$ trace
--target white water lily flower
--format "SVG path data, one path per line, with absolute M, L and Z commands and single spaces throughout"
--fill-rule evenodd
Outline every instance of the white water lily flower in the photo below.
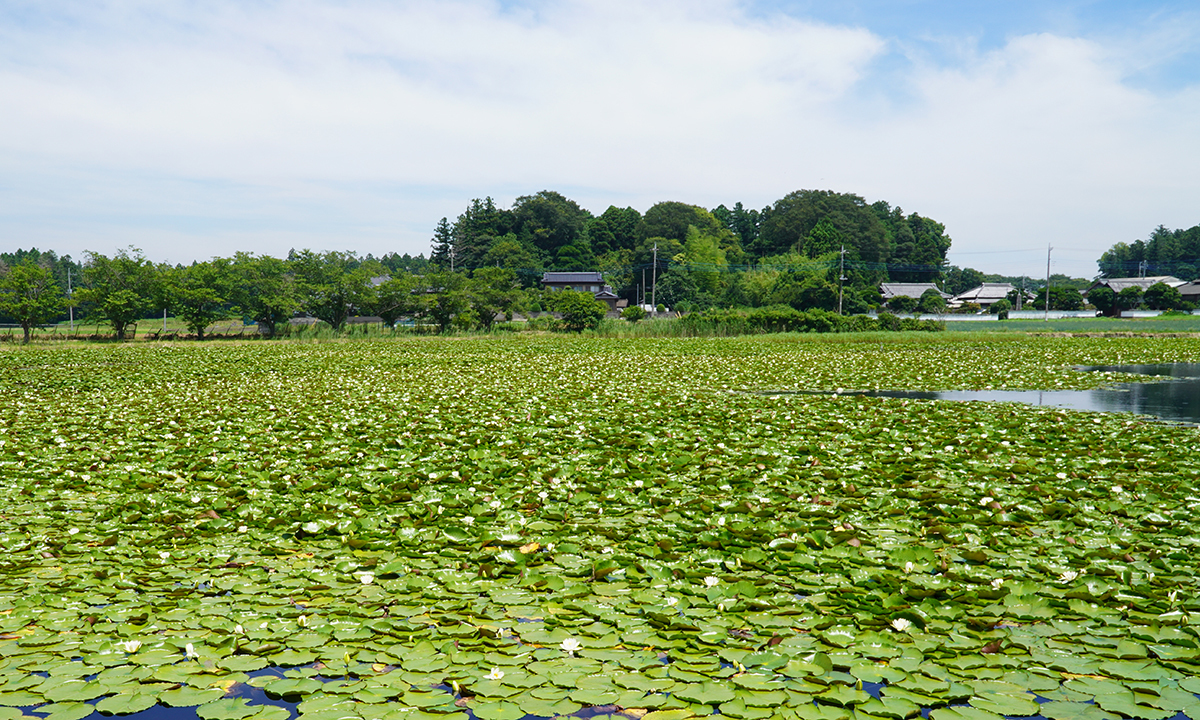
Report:
M 985 496 L 979 499 L 979 506 L 986 506 L 990 503 L 994 501 L 994 498 L 990 496 Z
M 199 658 L 199 655 L 196 650 L 193 643 L 187 643 L 185 646 L 185 656 L 190 659 Z
M 130 640 L 118 643 L 123 648 L 126 653 L 134 653 L 141 647 L 142 643 L 136 640 Z
M 714 576 L 707 576 L 704 580 L 705 586 L 710 588 L 718 585 L 720 581 Z
M 497 667 L 493 667 L 490 673 L 484 676 L 486 679 L 493 680 L 500 680 L 504 677 L 505 673 L 498 668 Z
M 991 581 L 991 585 L 993 589 L 999 589 L 1003 586 L 1004 582 L 1004 578 L 996 578 Z
M 308 623 L 307 617 L 304 615 L 300 615 L 297 619 L 297 624 L 302 627 L 307 627 Z
M 373 573 L 366 572 L 359 575 L 359 579 L 362 584 L 367 585 L 372 584 L 375 578 Z
M 675 597 L 670 597 L 666 599 L 665 604 L 669 607 L 674 607 L 679 603 L 679 599 Z
M 237 624 L 234 629 L 234 633 L 240 635 L 245 635 L 245 630 L 241 624 Z
M 907 561 L 904 566 L 904 573 L 912 573 L 915 567 L 911 561 Z
M 561 642 L 560 649 L 573 656 L 576 652 L 582 648 L 581 642 L 574 638 L 567 638 Z
M 912 627 L 912 622 L 904 618 L 896 618 L 891 623 L 891 627 L 898 632 L 904 632 Z
M 157 554 L 161 559 L 165 560 L 170 558 L 170 553 L 165 551 L 161 551 Z
M 1064 571 L 1060 576 L 1060 581 L 1065 582 L 1069 582 L 1073 581 L 1079 577 L 1080 573 L 1076 571 L 1072 570 Z
M 1168 599 L 1170 603 L 1174 603 L 1177 601 L 1178 591 L 1177 589 L 1169 592 Z
M 465 516 L 463 519 L 463 523 L 468 526 L 474 525 L 475 518 L 471 516 Z
M 237 532 L 240 533 L 244 533 L 248 532 L 248 527 L 244 525 L 242 525 L 238 527 Z

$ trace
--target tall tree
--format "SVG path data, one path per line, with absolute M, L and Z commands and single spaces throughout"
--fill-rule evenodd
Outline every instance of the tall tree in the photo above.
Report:
M 372 270 L 364 266 L 351 254 L 332 251 L 320 254 L 305 250 L 297 254 L 291 266 L 296 278 L 299 295 L 303 309 L 328 324 L 335 330 L 340 330 L 350 316 L 373 305 L 374 289 L 370 282 Z
M 183 320 L 189 331 L 193 333 L 198 341 L 203 341 L 206 328 L 212 323 L 235 316 L 230 303 L 235 283 L 230 261 L 217 258 L 207 262 L 167 269 L 162 274 L 163 291 L 169 307 L 173 309 L 175 315 Z
M 261 333 L 270 337 L 277 333 L 279 326 L 287 323 L 300 308 L 300 304 L 295 279 L 287 262 L 270 256 L 256 256 L 243 252 L 235 254 L 231 268 L 234 278 L 231 299 L 243 314 L 258 324 Z
M 143 255 L 140 249 L 132 248 L 120 250 L 111 259 L 100 253 L 89 252 L 83 271 L 83 288 L 77 292 L 78 301 L 90 303 L 97 318 L 110 324 L 118 340 L 124 340 L 128 326 L 146 315 L 152 308 L 158 289 L 159 276 L 155 267 Z
M 26 345 L 31 341 L 31 329 L 56 317 L 66 306 L 67 300 L 56 282 L 50 269 L 28 260 L 7 268 L 0 275 L 0 314 L 10 317 L 22 327 Z
M 515 201 L 511 212 L 514 224 L 514 229 L 519 239 L 536 247 L 548 257 L 556 257 L 560 248 L 577 243 L 584 235 L 588 221 L 592 218 L 591 213 L 581 207 L 574 201 L 555 191 L 543 190 L 533 195 L 521 196 Z
M 453 269 L 453 263 L 454 243 L 453 230 L 446 217 L 443 217 L 436 226 L 431 244 L 431 251 L 429 263 L 440 269 Z
M 759 256 L 782 254 L 794 249 L 802 252 L 804 241 L 824 219 L 845 240 L 848 250 L 853 250 L 861 262 L 876 266 L 887 261 L 889 253 L 886 229 L 877 216 L 861 197 L 856 195 L 814 190 L 802 190 L 789 194 L 775 203 L 762 222 L 757 244 L 752 250 Z

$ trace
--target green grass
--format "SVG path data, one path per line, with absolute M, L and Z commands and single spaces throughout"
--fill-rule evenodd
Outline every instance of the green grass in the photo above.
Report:
M 934 720 L 1046 714 L 1047 718 L 1199 716 L 1200 529 L 1194 510 L 1200 471 L 1197 430 L 1133 418 L 1019 406 L 760 393 L 764 390 L 859 388 L 1083 388 L 1117 377 L 1070 370 L 1071 365 L 1195 361 L 1200 339 L 882 333 L 850 340 L 810 336 L 672 339 L 551 336 L 418 337 L 360 342 L 43 344 L 0 351 L 0 645 L 0 719 L 36 712 L 82 720 L 97 697 L 104 712 L 123 713 L 161 704 L 200 705 L 201 718 L 287 720 L 278 708 L 243 707 L 223 689 L 252 681 L 276 697 L 299 699 L 302 718 L 465 719 L 564 715 L 606 705 L 664 711 L 658 718 L 701 716 L 820 718 L 903 717 L 932 705 Z M 867 697 L 861 682 L 887 683 L 882 701 Z M 249 671 L 289 667 L 253 680 Z M 1038 707 L 1028 690 L 1055 703 Z
M 1012 319 L 1005 321 L 946 321 L 946 332 L 987 333 L 1138 333 L 1200 333 L 1200 314 L 1187 317 L 1115 318 L 1070 318 L 1047 320 Z

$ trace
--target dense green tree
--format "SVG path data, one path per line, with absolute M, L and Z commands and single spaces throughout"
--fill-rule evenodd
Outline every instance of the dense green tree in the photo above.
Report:
M 555 191 L 544 190 L 534 194 L 517 198 L 511 211 L 514 225 L 514 231 L 522 242 L 528 243 L 542 251 L 546 257 L 556 257 L 561 247 L 574 244 L 584 236 L 587 223 L 592 215 L 572 200 Z
M 11 318 L 22 327 L 26 345 L 30 342 L 32 328 L 54 318 L 66 307 L 67 301 L 49 268 L 41 267 L 28 259 L 0 271 L 0 314 Z
M 876 214 L 860 196 L 826 191 L 804 190 L 789 194 L 775 203 L 762 222 L 757 243 L 752 249 L 759 256 L 782 254 L 793 250 L 803 252 L 807 240 L 822 221 L 826 222 L 817 239 L 827 243 L 829 232 L 836 231 L 839 241 L 844 238 L 848 251 L 854 251 L 856 259 L 866 264 L 875 265 L 886 262 L 888 257 L 888 245 L 886 229 Z
M 1143 297 L 1145 305 L 1149 308 L 1155 310 L 1166 310 L 1179 309 L 1183 304 L 1183 298 L 1178 289 L 1161 282 L 1159 282 L 1146 289 Z
M 871 207 L 887 231 L 889 254 L 889 279 L 895 282 L 933 282 L 942 276 L 946 255 L 951 245 L 951 239 L 945 235 L 945 226 L 929 218 L 922 217 L 915 213 L 905 216 L 900 207 L 892 208 L 886 201 L 875 202 Z
M 723 225 L 737 236 L 742 248 L 753 248 L 757 242 L 760 224 L 763 214 L 758 211 L 744 208 L 741 202 L 737 202 L 731 210 L 724 205 L 720 205 L 711 212 Z
M 573 242 L 558 248 L 553 265 L 556 270 L 571 272 L 576 271 L 589 271 L 595 269 L 595 257 L 586 237 L 580 237 Z
M 519 277 L 524 279 L 527 286 L 532 286 L 540 274 L 542 265 L 538 258 L 539 254 L 537 249 L 526 243 L 522 243 L 514 233 L 509 233 L 494 240 L 483 259 L 484 266 L 508 269 L 517 273 Z
M 485 257 L 495 239 L 513 231 L 513 214 L 497 207 L 491 196 L 482 200 L 474 199 L 465 211 L 456 220 L 451 230 L 453 262 L 456 269 L 472 269 L 486 265 Z M 443 263 L 440 267 L 446 269 L 447 265 Z M 435 242 L 439 239 L 435 235 Z
M 607 314 L 608 306 L 603 302 L 598 300 L 590 293 L 571 290 L 566 290 L 553 293 L 553 310 L 561 315 L 561 322 L 563 327 L 568 330 L 577 332 L 588 329 L 596 329 Z
M 521 301 L 523 294 L 516 274 L 513 270 L 498 268 L 484 268 L 474 271 L 465 291 L 471 309 L 475 314 L 478 327 L 484 330 L 491 328 L 497 315 L 502 314 L 511 319 L 513 310 Z
M 207 262 L 167 269 L 162 272 L 162 292 L 166 306 L 172 309 L 176 317 L 181 318 L 190 332 L 196 335 L 197 340 L 203 340 L 206 328 L 213 323 L 234 316 L 230 302 L 234 293 L 235 277 L 228 260 L 218 258 Z
M 155 267 L 143 255 L 138 248 L 118 251 L 111 259 L 100 253 L 89 252 L 82 274 L 83 286 L 76 294 L 79 301 L 90 304 L 93 313 L 97 319 L 110 324 L 118 340 L 124 340 L 127 327 L 146 315 L 152 308 L 158 289 L 159 276 Z
M 1115 314 L 1118 308 L 1117 301 L 1117 295 L 1110 287 L 1101 285 L 1093 288 L 1087 293 L 1087 301 L 1105 316 L 1110 316 Z
M 946 308 L 946 301 L 937 290 L 930 288 L 923 292 L 918 304 L 918 310 L 923 313 L 934 314 L 939 314 L 945 312 Z
M 694 226 L 689 226 L 681 253 L 674 258 L 675 262 L 680 262 L 687 265 L 699 289 L 707 294 L 716 294 L 722 290 L 722 275 L 728 271 L 728 264 L 725 251 L 721 248 L 719 236 L 703 232 Z
M 1146 240 L 1139 239 L 1130 243 L 1118 242 L 1102 254 L 1097 262 L 1102 277 L 1127 277 L 1143 275 L 1173 275 L 1185 280 L 1196 279 L 1200 265 L 1200 225 L 1184 230 L 1170 230 L 1161 225 L 1153 230 Z
M 327 323 L 335 330 L 340 330 L 350 316 L 372 307 L 374 303 L 374 289 L 370 281 L 372 275 L 371 268 L 362 266 L 352 254 L 333 251 L 318 254 L 306 249 L 297 254 L 290 264 L 295 277 L 302 310 Z
M 887 304 L 890 309 L 899 313 L 911 313 L 918 309 L 919 303 L 919 299 L 904 295 L 899 295 L 889 300 Z
M 381 318 L 387 327 L 393 327 L 399 318 L 416 315 L 421 309 L 421 296 L 417 293 L 418 281 L 417 277 L 407 272 L 397 271 L 375 286 L 373 313 Z
M 645 229 L 641 213 L 630 207 L 621 209 L 611 205 L 601 216 L 589 220 L 586 227 L 586 234 L 593 250 L 598 255 L 619 250 L 633 250 L 640 241 L 645 238 Z
M 454 265 L 454 230 L 449 223 L 447 218 L 443 217 L 435 228 L 431 244 L 431 251 L 429 263 L 436 268 L 442 270 L 452 270 Z
M 956 295 L 979 286 L 988 281 L 983 273 L 971 268 L 960 268 L 956 266 L 949 266 L 943 274 L 945 291 L 949 294 Z
M 719 248 L 725 253 L 728 263 L 741 263 L 744 258 L 744 251 L 736 235 L 722 224 L 712 213 L 701 207 L 678 202 L 669 201 L 658 203 L 650 208 L 644 216 L 645 233 L 647 237 L 662 237 L 683 244 L 687 240 L 689 227 L 694 227 L 703 235 L 716 237 Z
M 1121 290 L 1117 295 L 1117 305 L 1120 310 L 1134 310 L 1141 306 L 1143 299 L 1143 292 L 1141 288 L 1137 286 L 1129 286 Z M 1044 295 L 1039 294 L 1039 298 L 1044 299 Z
M 1077 288 L 1069 287 L 1055 286 L 1050 288 L 1050 304 L 1049 309 L 1054 310 L 1072 311 L 1083 309 L 1084 303 L 1082 295 Z M 1031 305 L 1031 309 L 1044 309 L 1046 301 L 1046 288 L 1041 288 Z
M 457 319 L 471 315 L 470 299 L 467 293 L 468 278 L 462 273 L 439 272 L 425 275 L 425 288 L 418 287 L 418 291 L 425 298 L 420 313 L 432 320 L 437 327 L 439 333 L 443 333 L 453 325 Z M 459 325 L 474 324 L 474 322 L 464 319 Z
M 280 326 L 286 324 L 301 308 L 294 275 L 286 261 L 265 255 L 255 256 L 249 253 L 239 252 L 234 257 L 230 269 L 234 279 L 230 299 L 243 315 L 257 324 L 261 333 L 269 337 L 274 336 Z

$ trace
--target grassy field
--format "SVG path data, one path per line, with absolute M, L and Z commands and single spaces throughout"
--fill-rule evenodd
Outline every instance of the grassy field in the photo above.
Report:
M 1200 333 L 1200 315 L 1187 316 L 1136 318 L 1068 318 L 1048 321 L 1020 319 L 976 322 L 970 321 L 946 321 L 946 331 L 953 332 L 1024 333 L 1134 333 L 1138 334 L 1155 333 Z
M 1011 405 L 932 403 L 858 397 L 761 394 L 772 390 L 858 388 L 1084 388 L 1115 377 L 1073 372 L 1072 364 L 1197 361 L 1200 339 L 880 334 L 868 336 L 624 340 L 551 336 L 436 338 L 324 343 L 173 343 L 33 345 L 0 351 L 0 607 L 0 719 L 81 720 L 93 712 L 135 713 L 157 705 L 192 708 L 205 720 L 310 718 L 508 720 L 582 713 L 674 720 L 697 716 L 839 720 L 906 718 L 932 707 L 934 720 L 980 720 L 1041 714 L 1053 720 L 1200 717 L 1200 547 L 1196 515 L 1200 431 L 1116 415 L 1094 415 Z M 263 687 L 279 706 L 246 705 L 247 686 Z

